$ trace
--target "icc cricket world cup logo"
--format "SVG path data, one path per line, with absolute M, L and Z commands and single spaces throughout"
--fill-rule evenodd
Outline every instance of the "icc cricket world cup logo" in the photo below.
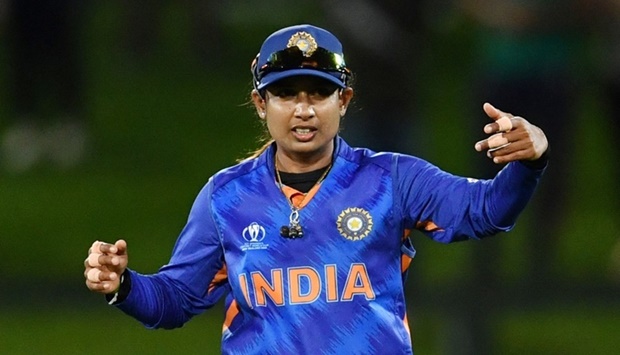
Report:
M 248 242 L 253 243 L 257 243 L 262 241 L 265 237 L 266 233 L 264 227 L 253 221 L 250 225 L 245 228 L 242 233 L 243 238 Z

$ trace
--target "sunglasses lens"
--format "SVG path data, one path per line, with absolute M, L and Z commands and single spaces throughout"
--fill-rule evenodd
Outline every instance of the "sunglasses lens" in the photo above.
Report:
M 318 48 L 310 56 L 306 56 L 298 47 L 292 47 L 284 50 L 272 53 L 268 58 L 267 63 L 259 69 L 259 76 L 261 77 L 272 71 L 279 71 L 293 69 L 309 68 L 329 72 L 340 72 L 348 75 L 349 71 L 346 67 L 343 57 L 336 53 L 330 52 L 322 48 Z

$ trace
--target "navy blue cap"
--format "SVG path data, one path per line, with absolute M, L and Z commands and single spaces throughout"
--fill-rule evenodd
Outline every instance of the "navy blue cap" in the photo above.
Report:
M 254 78 L 254 86 L 258 91 L 273 83 L 284 78 L 301 75 L 307 75 L 320 77 L 330 81 L 342 88 L 346 87 L 349 73 L 344 63 L 344 56 L 342 46 L 340 42 L 333 34 L 326 30 L 309 24 L 304 24 L 283 28 L 277 31 L 268 36 L 261 46 L 260 51 L 252 65 L 252 70 Z M 273 54 L 285 50 L 292 47 L 298 47 L 304 54 L 304 56 L 310 57 L 316 49 L 327 51 L 336 58 L 341 61 L 341 66 L 346 69 L 340 71 L 326 70 L 308 67 L 282 68 L 278 70 L 271 70 L 262 75 L 259 74 L 264 67 L 268 64 L 269 57 Z

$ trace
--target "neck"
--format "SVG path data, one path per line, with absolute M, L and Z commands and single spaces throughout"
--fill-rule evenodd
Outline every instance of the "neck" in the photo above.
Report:
M 315 155 L 306 157 L 298 155 L 291 156 L 280 150 L 276 150 L 275 159 L 277 160 L 278 168 L 281 171 L 291 173 L 305 173 L 323 168 L 331 164 L 332 160 L 333 146 L 325 152 L 319 155 Z

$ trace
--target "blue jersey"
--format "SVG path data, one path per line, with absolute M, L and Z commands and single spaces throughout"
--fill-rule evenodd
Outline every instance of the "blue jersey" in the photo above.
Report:
M 275 145 L 256 158 L 216 173 L 197 196 L 187 223 L 175 246 L 170 262 L 153 275 L 142 275 L 130 270 L 132 287 L 128 297 L 117 306 L 149 327 L 176 328 L 215 303 L 224 295 L 226 311 L 222 335 L 222 352 L 238 354 L 409 354 L 413 352 L 407 320 L 404 290 L 404 275 L 414 252 L 407 236 L 409 230 L 419 229 L 435 240 L 444 243 L 488 236 L 510 229 L 532 194 L 542 173 L 517 162 L 508 164 L 493 180 L 477 180 L 454 176 L 418 158 L 394 153 L 375 153 L 366 149 L 353 149 L 337 137 L 332 169 L 314 196 L 300 211 L 300 222 L 304 230 L 304 238 L 292 239 L 280 236 L 280 228 L 289 224 L 291 208 L 275 178 L 274 161 Z

